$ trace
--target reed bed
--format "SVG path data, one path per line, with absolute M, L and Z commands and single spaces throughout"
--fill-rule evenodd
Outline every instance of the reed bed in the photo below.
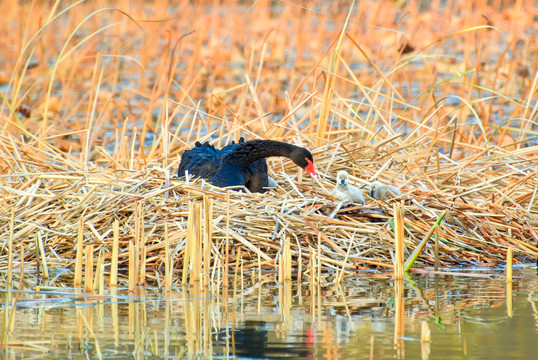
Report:
M 249 7 L 235 2 L 206 6 L 205 2 L 173 4 L 115 2 L 112 10 L 106 1 L 79 3 L 63 8 L 37 2 L 7 2 L 3 29 L 20 28 L 22 32 L 2 32 L 2 38 L 22 46 L 7 51 L 0 65 L 1 104 L 0 153 L 0 271 L 13 262 L 38 263 L 44 272 L 55 266 L 74 268 L 91 248 L 99 272 L 119 271 L 119 281 L 127 281 L 127 267 L 133 270 L 131 282 L 160 281 L 164 273 L 194 273 L 197 280 L 227 276 L 237 269 L 279 269 L 282 279 L 289 279 L 290 267 L 313 278 L 315 270 L 346 272 L 369 267 L 392 268 L 394 253 L 394 201 L 402 202 L 405 256 L 426 243 L 414 266 L 440 266 L 496 264 L 503 262 L 510 247 L 516 263 L 538 256 L 536 103 L 538 48 L 532 33 L 537 9 L 525 2 L 489 2 L 434 1 L 424 10 L 413 0 L 402 10 L 396 2 L 361 2 L 351 5 L 317 2 L 272 4 L 262 0 Z M 320 185 L 284 159 L 269 159 L 270 174 L 280 187 L 262 195 L 215 188 L 201 180 L 177 179 L 176 172 L 181 153 L 199 140 L 222 146 L 241 137 L 278 139 L 310 148 L 320 177 Z M 368 200 L 365 206 L 340 206 L 330 194 L 338 170 L 347 170 L 352 181 L 364 190 L 374 179 L 402 187 L 403 196 L 391 202 Z M 31 11 L 45 19 L 41 25 L 23 21 L 20 15 Z M 438 260 L 433 239 L 427 240 L 434 231 L 438 240 Z M 81 269 L 77 267 L 75 282 L 80 283 Z M 87 287 L 102 288 L 97 279 Z
M 372 266 L 391 267 L 395 234 L 392 221 L 393 211 L 390 203 L 371 200 L 364 206 L 343 207 L 331 218 L 338 203 L 311 179 L 297 174 L 292 164 L 276 160 L 273 169 L 282 166 L 284 170 L 273 174 L 280 184 L 279 188 L 264 194 L 249 194 L 215 188 L 199 179 L 188 184 L 158 167 L 145 167 L 137 171 L 58 171 L 47 171 L 49 166 L 32 165 L 33 172 L 5 175 L 2 187 L 5 208 L 15 208 L 12 231 L 10 215 L 2 215 L 1 224 L 6 241 L 11 230 L 16 243 L 13 257 L 17 259 L 18 247 L 25 247 L 26 264 L 36 260 L 35 241 L 42 238 L 47 266 L 73 267 L 76 257 L 76 245 L 80 219 L 83 219 L 83 242 L 96 254 L 103 250 L 109 263 L 112 255 L 115 221 L 119 223 L 119 268 L 125 268 L 129 257 L 129 243 L 138 237 L 146 250 L 147 276 L 153 276 L 156 269 L 164 273 L 165 243 L 169 243 L 176 268 L 181 269 L 188 239 L 189 203 L 203 203 L 204 196 L 212 198 L 211 267 L 224 256 L 227 236 L 231 253 L 241 252 L 241 261 L 245 268 L 274 268 L 283 244 L 288 238 L 294 269 L 301 260 L 305 269 L 309 258 L 308 246 L 316 247 L 321 236 L 321 262 L 324 269 L 358 269 Z M 536 255 L 535 239 L 537 206 L 531 202 L 536 188 L 536 179 L 501 164 L 512 164 L 527 152 L 516 154 L 489 155 L 483 161 L 484 170 L 464 171 L 459 162 L 441 163 L 439 172 L 435 166 L 429 171 L 411 168 L 408 176 L 425 175 L 427 180 L 404 183 L 405 229 L 406 247 L 409 253 L 415 248 L 445 209 L 450 210 L 439 228 L 439 254 L 441 266 L 465 264 L 494 264 L 505 259 L 507 248 L 512 247 L 517 260 Z M 318 148 L 314 153 L 318 169 L 330 168 L 329 174 L 333 174 L 350 162 L 346 153 L 324 158 L 322 154 L 331 152 L 331 146 Z M 370 155 L 366 152 L 354 158 L 362 165 L 362 174 L 376 173 L 371 157 L 386 156 L 383 152 Z M 438 183 L 455 172 L 463 186 L 444 186 L 436 191 L 428 186 L 429 182 Z M 427 246 L 418 260 L 422 265 L 433 265 L 434 246 Z M 394 165 L 382 173 L 389 179 L 398 178 L 399 161 L 393 160 Z M 496 159 L 495 177 L 478 177 L 477 172 L 493 171 L 490 159 Z M 334 179 L 329 175 L 321 181 L 326 188 L 332 188 Z M 7 251 L 2 256 L 2 268 L 7 267 Z M 19 146 L 9 151 L 13 153 L 24 152 Z M 231 255 L 229 261 L 235 263 L 235 256 Z M 386 152 L 392 153 L 393 149 L 388 146 Z

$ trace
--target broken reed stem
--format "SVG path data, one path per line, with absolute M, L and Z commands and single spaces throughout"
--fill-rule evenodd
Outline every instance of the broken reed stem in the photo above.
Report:
M 88 245 L 87 244 L 85 253 L 86 257 L 85 266 L 85 288 L 84 288 L 86 292 L 92 292 L 93 290 L 93 245 Z
M 147 251 L 147 247 L 143 243 L 141 254 L 140 268 L 139 277 L 140 275 L 139 281 L 139 285 L 145 286 L 146 280 L 146 269 Z
M 104 249 L 101 248 L 99 251 L 98 261 L 97 262 L 94 277 L 93 288 L 98 290 L 99 295 L 103 295 L 104 293 Z
M 189 211 L 188 216 L 187 231 L 183 269 L 182 283 L 184 286 L 187 282 L 187 277 L 190 273 L 189 282 L 192 286 L 196 282 L 200 281 L 201 271 L 201 228 L 202 224 L 201 221 L 201 204 L 198 202 L 189 202 Z
M 317 284 L 320 285 L 321 283 L 321 239 L 321 234 L 322 233 L 318 232 L 318 237 L 317 256 L 317 264 L 316 262 L 317 270 Z
M 187 230 L 186 241 L 184 249 L 183 265 L 182 278 L 182 282 L 181 280 L 182 285 L 186 285 L 187 281 L 188 271 L 188 266 L 190 262 L 190 248 L 192 245 L 190 239 L 191 239 L 192 227 L 193 209 L 192 202 L 189 201 L 188 213 L 187 226 Z
M 299 257 L 297 263 L 298 263 L 297 266 L 298 267 L 297 272 L 297 278 L 298 286 L 299 290 L 301 288 L 302 274 L 302 260 L 301 253 L 299 253 Z
M 395 235 L 395 266 L 394 271 L 395 275 L 395 279 L 404 279 L 404 215 L 404 209 L 403 202 L 400 203 L 396 202 L 393 207 L 394 213 Z
M 241 251 L 239 247 L 237 248 L 236 259 L 234 269 L 233 291 L 233 304 L 237 303 L 236 302 L 237 286 L 238 282 L 239 270 L 239 266 L 241 258 Z
M 223 285 L 228 288 L 228 281 L 229 261 L 229 257 L 230 235 L 230 194 L 228 189 L 226 192 L 226 232 L 225 237 L 226 235 L 225 247 L 223 275 Z
M 512 247 L 509 247 L 507 251 L 506 270 L 506 279 L 508 282 L 512 282 L 513 264 L 513 251 Z
M 316 278 L 315 274 L 316 274 L 315 270 L 315 266 L 314 264 L 316 260 L 315 250 L 309 245 L 309 254 L 310 259 L 308 269 L 309 267 L 310 277 L 310 281 L 311 285 L 315 283 L 316 282 Z
M 42 234 L 42 231 L 38 231 L 37 234 L 39 253 L 40 259 L 42 259 L 38 262 L 41 264 L 42 273 L 44 278 L 47 279 L 49 278 L 48 268 L 45 254 L 44 245 Z
M 211 256 L 212 234 L 213 208 L 213 201 L 205 194 L 203 198 L 204 206 L 204 218 L 205 224 L 204 228 L 205 232 L 203 238 L 203 264 L 204 280 L 203 285 L 208 287 L 209 283 L 210 266 Z
M 165 239 L 165 257 L 164 261 L 165 265 L 165 288 L 166 292 L 170 292 L 171 290 L 172 279 L 171 272 L 170 243 L 168 235 L 168 225 L 169 224 L 165 223 L 164 235 Z
M 110 279 L 110 286 L 115 287 L 117 286 L 118 264 L 119 240 L 119 222 L 116 218 L 113 224 L 113 235 L 112 256 L 111 260 Z
M 438 271 L 439 267 L 439 230 L 437 226 L 435 229 L 435 239 L 434 258 L 434 271 Z
M 8 245 L 8 272 L 7 285 L 8 289 L 10 289 L 12 284 L 12 271 L 13 249 L 13 242 L 14 226 L 14 222 L 15 208 L 13 207 L 11 212 L 10 225 L 10 229 Z
M 135 220 L 135 240 L 133 258 L 135 263 L 133 264 L 134 268 L 134 278 L 136 285 L 140 284 L 140 264 L 142 240 L 143 232 L 143 209 L 142 205 L 143 201 L 138 201 L 137 204 Z
M 257 257 L 258 263 L 257 261 L 258 271 L 258 280 L 260 283 L 261 285 L 262 279 L 261 262 L 261 257 L 259 253 L 257 253 Z
M 79 287 L 82 283 L 82 272 L 83 250 L 84 252 L 83 245 L 84 218 L 82 215 L 79 220 L 77 238 L 77 246 L 75 266 L 74 285 Z
M 191 236 L 191 240 L 193 245 L 191 248 L 191 255 L 190 257 L 192 261 L 191 274 L 191 286 L 196 282 L 200 281 L 202 272 L 201 268 L 202 262 L 201 258 L 202 254 L 201 242 L 202 232 L 202 210 L 200 201 L 193 204 L 193 213 L 194 217 L 192 221 L 192 225 L 193 229 Z
M 24 287 L 24 247 L 21 246 L 20 253 L 20 281 L 19 288 L 21 291 Z
M 100 270 L 99 285 L 99 289 L 98 291 L 99 295 L 104 295 L 105 285 L 105 271 L 104 252 L 103 254 L 103 258 L 100 265 Z M 101 249 L 101 250 L 105 251 L 102 249 Z
M 129 278 L 128 285 L 129 292 L 134 292 L 135 288 L 135 278 L 136 280 L 135 271 L 136 267 L 135 262 L 136 262 L 135 251 L 135 246 L 132 240 L 129 240 L 129 266 L 128 273 L 129 271 L 128 278 Z
M 284 239 L 283 249 L 282 254 L 283 279 L 282 280 L 286 281 L 290 281 L 291 279 L 292 268 L 291 263 L 292 258 L 291 255 L 290 240 L 289 236 L 285 236 Z

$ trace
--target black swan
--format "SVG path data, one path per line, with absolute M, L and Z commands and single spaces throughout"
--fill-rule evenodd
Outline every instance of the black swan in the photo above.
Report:
M 312 176 L 316 177 L 312 154 L 307 149 L 282 142 L 267 140 L 257 140 L 245 141 L 242 137 L 237 143 L 233 142 L 219 150 L 207 142 L 203 144 L 197 141 L 194 148 L 185 151 L 182 155 L 178 171 L 178 177 L 184 176 L 186 171 L 192 176 L 206 178 L 215 186 L 223 187 L 243 185 L 252 192 L 264 192 L 268 186 L 267 164 L 264 158 L 275 156 L 281 156 L 288 157 Z

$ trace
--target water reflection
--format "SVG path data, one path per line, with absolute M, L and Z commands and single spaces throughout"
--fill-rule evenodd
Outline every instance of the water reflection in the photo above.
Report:
M 364 359 L 375 358 L 443 359 L 476 358 L 533 358 L 538 348 L 537 336 L 538 330 L 538 277 L 530 267 L 518 271 L 512 285 L 507 287 L 501 271 L 489 270 L 482 276 L 414 274 L 412 278 L 396 284 L 389 275 L 362 273 L 340 285 L 332 283 L 330 277 L 323 278 L 322 285 L 296 284 L 274 285 L 273 275 L 263 278 L 263 282 L 245 282 L 242 289 L 230 289 L 217 294 L 203 287 L 182 288 L 168 294 L 149 288 L 141 288 L 130 296 L 124 289 L 110 290 L 103 296 L 88 294 L 73 288 L 42 287 L 39 292 L 27 290 L 2 292 L 1 355 L 8 358 L 55 358 L 59 359 L 96 358 L 120 359 L 129 358 L 294 358 Z

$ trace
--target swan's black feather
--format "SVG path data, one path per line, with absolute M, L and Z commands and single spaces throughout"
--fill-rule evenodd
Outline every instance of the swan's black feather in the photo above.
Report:
M 237 143 L 233 142 L 219 150 L 207 142 L 203 144 L 196 142 L 194 148 L 183 153 L 178 172 L 179 177 L 183 176 L 187 169 L 190 175 L 207 179 L 213 184 L 222 187 L 243 185 L 252 192 L 265 192 L 268 185 L 268 170 L 265 158 L 272 156 L 285 156 L 292 159 L 295 163 L 304 168 L 308 165 L 307 160 L 312 161 L 312 155 L 308 150 L 286 143 L 268 140 L 254 140 L 246 142 L 241 138 Z

